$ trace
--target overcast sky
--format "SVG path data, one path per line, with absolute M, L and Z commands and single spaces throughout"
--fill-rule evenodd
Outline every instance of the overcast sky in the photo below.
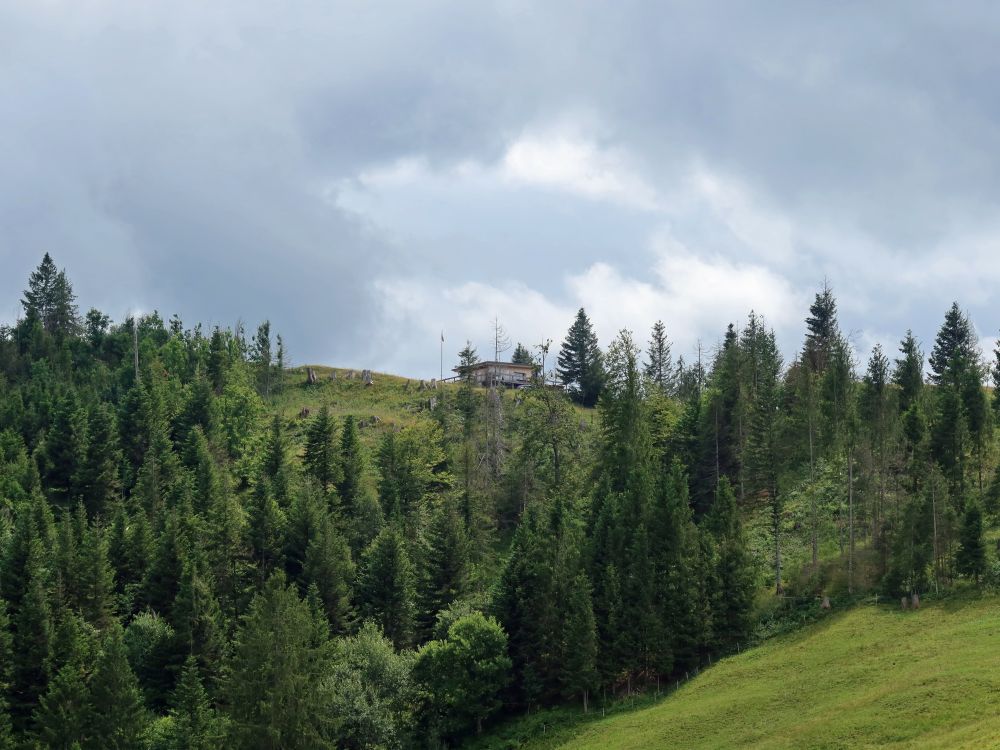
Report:
M 437 375 L 439 335 L 444 330 L 447 367 L 467 337 L 487 353 L 491 319 L 498 315 L 515 342 L 561 341 L 577 307 L 586 306 L 604 343 L 623 327 L 645 342 L 651 322 L 663 318 L 677 354 L 690 358 L 699 339 L 714 348 L 728 322 L 756 309 L 774 326 L 788 355 L 801 341 L 808 302 L 828 277 L 860 356 L 877 340 L 891 350 L 909 326 L 928 347 L 953 298 L 969 310 L 986 346 L 1000 324 L 1000 5 L 995 3 L 663 2 L 441 2 L 0 0 L 0 319 L 14 320 L 27 276 L 46 250 L 70 273 L 82 307 L 96 306 L 119 320 L 132 310 L 179 313 L 187 324 L 271 321 L 286 339 L 294 362 L 373 368 L 422 378 Z

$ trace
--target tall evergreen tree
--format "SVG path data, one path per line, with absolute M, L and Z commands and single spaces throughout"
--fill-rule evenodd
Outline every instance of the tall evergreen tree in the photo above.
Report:
M 107 748 L 115 750 L 131 750 L 145 746 L 149 727 L 149 717 L 144 705 L 138 683 L 128 661 L 121 627 L 116 623 L 105 632 L 95 670 L 90 682 L 89 689 L 93 710 L 90 732 L 92 746 L 96 748 Z
M 666 393 L 673 393 L 674 370 L 671 356 L 670 345 L 663 322 L 658 320 L 652 327 L 650 338 L 647 349 L 647 360 L 644 366 L 644 373 L 657 388 Z
M 342 473 L 338 453 L 335 447 L 335 424 L 330 415 L 328 406 L 324 405 L 307 427 L 303 464 L 308 475 L 315 479 L 325 493 L 329 493 L 342 479 Z
M 389 525 L 384 528 L 366 551 L 359 583 L 359 595 L 363 615 L 374 620 L 397 648 L 404 648 L 412 644 L 415 625 L 415 576 L 403 535 L 396 527 Z
M 333 746 L 334 717 L 330 711 L 332 686 L 327 678 L 331 663 L 330 644 L 317 628 L 313 613 L 279 573 L 271 577 L 252 601 L 236 635 L 227 670 L 225 689 L 231 723 L 227 745 L 255 750 L 309 750 Z
M 31 273 L 28 286 L 21 301 L 27 321 L 40 323 L 46 332 L 56 335 L 73 334 L 78 326 L 78 313 L 72 288 L 64 269 L 60 272 L 49 254 L 45 253 L 44 257 L 36 270 Z
M 599 348 L 597 336 L 584 309 L 580 308 L 572 325 L 562 345 L 557 361 L 557 373 L 561 381 L 577 402 L 585 406 L 594 406 L 602 390 L 604 378 L 602 353 Z
M 200 678 L 197 662 L 193 656 L 189 656 L 185 663 L 171 701 L 170 720 L 163 741 L 163 750 L 221 750 L 226 747 L 225 740 L 227 728 L 212 706 Z

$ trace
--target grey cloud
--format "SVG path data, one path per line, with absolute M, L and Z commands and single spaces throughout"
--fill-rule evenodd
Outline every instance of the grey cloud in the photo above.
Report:
M 11 318 L 27 273 L 46 249 L 70 270 L 82 299 L 118 315 L 138 305 L 224 323 L 271 317 L 300 361 L 373 357 L 385 320 L 375 316 L 377 278 L 430 274 L 446 283 L 521 281 L 565 302 L 564 278 L 602 260 L 640 277 L 651 261 L 643 242 L 656 227 L 654 216 L 545 191 L 420 194 L 402 190 L 370 214 L 355 215 L 327 197 L 326 188 L 371 167 L 415 155 L 442 172 L 466 161 L 490 166 L 521 133 L 569 120 L 579 122 L 598 145 L 623 148 L 634 156 L 644 179 L 669 196 L 699 162 L 741 182 L 761 207 L 785 218 L 793 228 L 794 259 L 768 263 L 800 289 L 812 289 L 828 273 L 845 298 L 845 327 L 890 331 L 912 325 L 928 339 L 950 299 L 967 292 L 984 334 L 994 327 L 988 282 L 961 276 L 939 282 L 915 272 L 901 285 L 888 276 L 903 262 L 918 267 L 953 247 L 957 262 L 985 262 L 987 281 L 1000 274 L 988 252 L 1000 190 L 997 78 L 1000 10 L 990 3 L 775 4 L 649 3 L 296 3 L 42 4 L 15 0 L 0 7 L 0 263 L 0 317 Z M 745 248 L 703 210 L 674 226 L 691 251 L 739 259 Z M 377 353 L 378 359 L 405 371 L 417 363 Z

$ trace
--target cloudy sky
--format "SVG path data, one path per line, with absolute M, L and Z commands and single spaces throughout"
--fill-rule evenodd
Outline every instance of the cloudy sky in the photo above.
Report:
M 562 338 L 577 307 L 586 306 L 604 342 L 625 326 L 644 341 L 651 322 L 663 318 L 678 353 L 690 358 L 699 338 L 711 350 L 727 323 L 756 309 L 774 326 L 787 354 L 796 351 L 810 298 L 828 277 L 860 356 L 877 340 L 891 348 L 909 326 L 928 344 L 953 298 L 969 310 L 986 344 L 1000 326 L 1000 7 L 996 3 L 660 2 L 358 2 L 249 0 L 0 0 L 0 319 L 15 319 L 26 277 L 46 250 L 69 272 L 81 302 L 121 318 L 134 309 L 227 325 L 268 319 L 286 338 L 294 361 L 380 369 L 418 377 L 437 374 L 439 331 L 446 333 L 446 362 L 468 337 L 485 353 L 494 315 L 525 345 Z

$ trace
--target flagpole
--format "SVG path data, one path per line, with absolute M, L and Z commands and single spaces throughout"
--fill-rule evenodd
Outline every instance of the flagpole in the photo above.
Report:
M 442 329 L 440 340 L 440 369 L 439 380 L 443 380 L 443 349 L 444 337 Z

